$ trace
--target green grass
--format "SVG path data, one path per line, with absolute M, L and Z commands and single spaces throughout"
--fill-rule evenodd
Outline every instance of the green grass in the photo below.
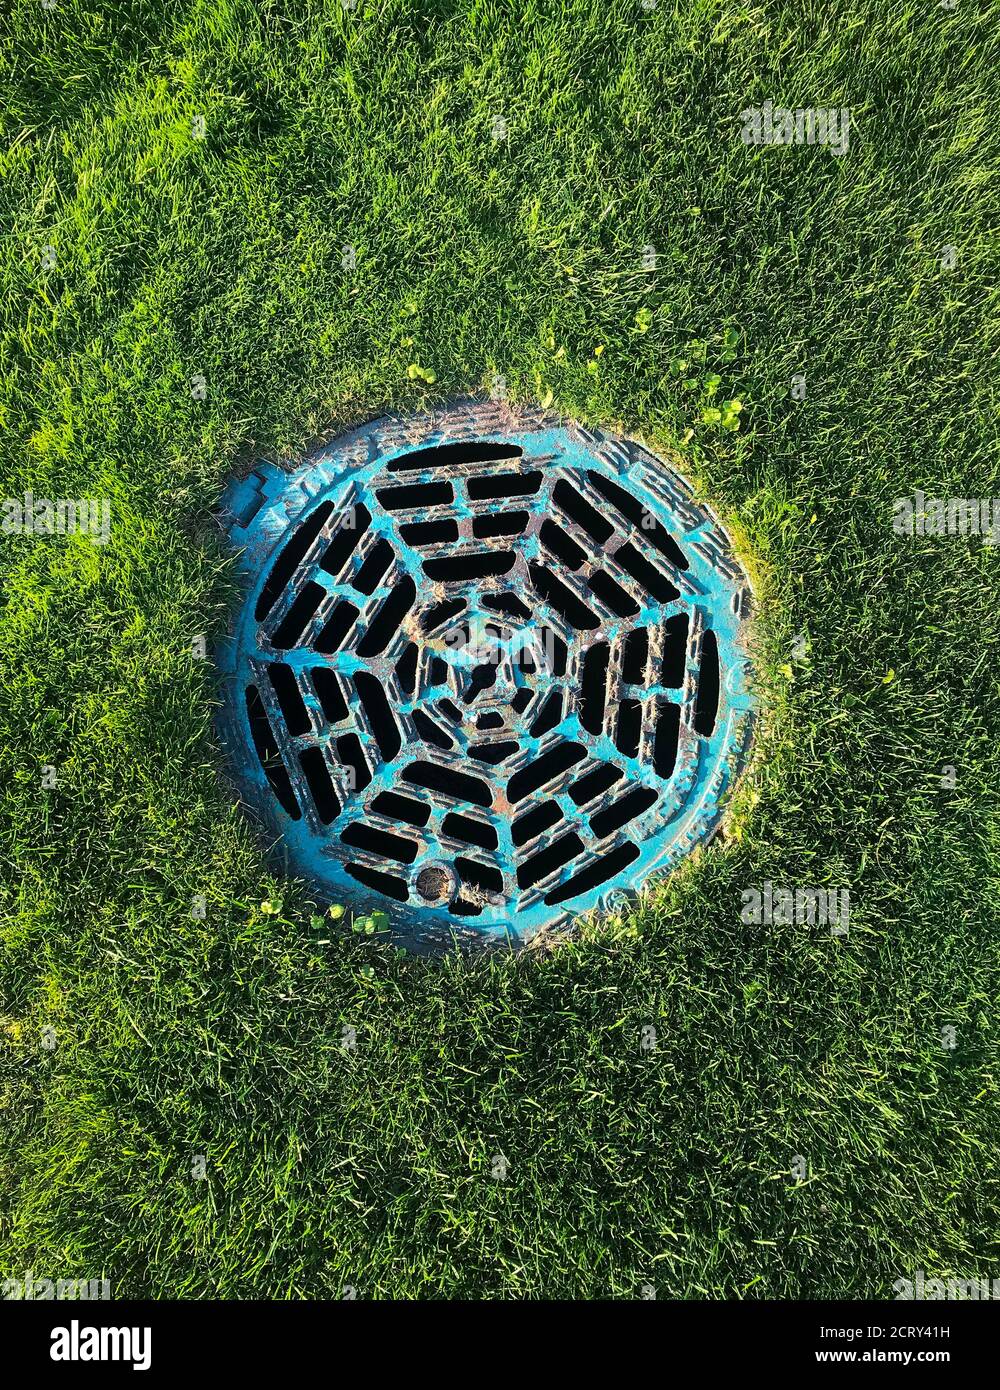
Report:
M 997 496 L 997 189 L 1000 172 L 1000 47 L 992 14 L 972 4 L 688 4 L 525 0 L 515 21 L 495 3 L 296 3 L 16 0 L 0 25 L 0 496 L 111 497 L 112 542 L 3 536 L 0 626 L 0 1273 L 110 1278 L 117 1297 L 339 1297 L 632 1298 L 649 1282 L 661 1298 L 887 1296 L 900 1274 L 999 1274 L 998 1176 L 998 552 L 975 539 L 892 535 L 896 496 Z M 416 410 L 478 391 L 495 370 L 513 395 L 682 449 L 685 467 L 738 530 L 760 580 L 757 677 L 770 717 L 730 835 L 624 918 L 590 925 L 550 955 L 410 960 L 356 937 L 313 945 L 306 890 L 277 878 L 218 776 L 211 664 L 191 659 L 192 635 L 220 636 L 235 599 L 232 562 L 210 514 L 227 477 L 254 456 L 297 456 L 314 437 L 391 409 Z M 741 924 L 739 894 L 764 882 L 850 886 L 851 934 Z M 745 147 L 738 113 L 768 98 L 785 105 L 850 108 L 851 149 Z M 711 373 L 744 406 L 738 433 L 702 423 Z M 807 373 L 806 400 L 789 398 L 791 373 Z M 788 655 L 800 629 L 810 634 L 807 660 Z M 941 790 L 941 765 L 956 765 L 956 790 Z

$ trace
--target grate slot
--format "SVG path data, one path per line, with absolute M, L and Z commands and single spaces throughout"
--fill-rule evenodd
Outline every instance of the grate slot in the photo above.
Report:
M 515 803 L 560 776 L 586 755 L 586 749 L 577 743 L 561 742 L 511 777 L 507 793 L 510 803 Z
M 387 465 L 388 471 L 392 472 L 437 469 L 463 469 L 473 465 L 492 464 L 520 458 L 523 452 L 519 446 L 492 441 L 469 441 L 444 445 L 437 445 L 415 450 L 392 460 Z
M 405 903 L 409 896 L 407 883 L 397 876 L 356 863 L 346 863 L 345 871 L 365 886 L 382 893 L 394 900 Z
M 496 850 L 500 844 L 497 830 L 491 825 L 468 816 L 457 813 L 449 813 L 444 819 L 442 826 L 443 833 L 450 837 L 479 847 L 486 850 Z
M 516 496 L 530 495 L 538 492 L 543 476 L 540 470 L 514 473 L 503 473 L 469 478 L 466 485 L 469 498 L 473 500 L 492 500 Z
M 620 546 L 614 554 L 614 559 L 660 604 L 668 603 L 679 597 L 679 590 L 648 560 L 629 542 Z
M 467 607 L 467 600 L 463 598 L 452 598 L 435 604 L 428 609 L 421 620 L 421 627 L 425 633 L 431 633 L 436 631 Z
M 342 648 L 353 626 L 360 614 L 359 608 L 347 600 L 341 600 L 314 641 L 314 648 L 319 654 L 330 655 Z
M 571 797 L 578 806 L 582 806 L 607 792 L 612 786 L 622 778 L 623 774 L 615 764 L 605 763 L 571 784 L 568 790 Z
M 271 645 L 278 649 L 289 649 L 297 646 L 304 630 L 326 596 L 326 589 L 310 580 L 295 599 L 271 637 Z
M 483 691 L 488 689 L 496 683 L 497 673 L 496 667 L 489 663 L 485 663 L 473 668 L 466 692 L 463 698 L 466 704 L 471 704 Z
M 457 541 L 459 537 L 459 527 L 456 521 L 448 519 L 402 524 L 399 529 L 401 538 L 408 544 L 417 547 Z
M 378 813 L 422 828 L 427 824 L 431 814 L 430 807 L 425 804 L 395 792 L 381 792 L 371 801 L 372 809 Z
M 387 647 L 413 605 L 417 592 L 414 580 L 408 575 L 395 585 L 368 626 L 367 631 L 358 645 L 357 652 L 360 658 L 369 658 L 381 654 Z
M 563 695 L 560 690 L 556 690 L 547 698 L 540 714 L 530 728 L 530 735 L 535 738 L 541 737 L 556 727 L 563 720 Z
M 333 536 L 320 560 L 320 567 L 335 579 L 340 578 L 348 561 L 354 553 L 362 536 L 368 529 L 372 520 L 370 512 L 363 505 L 356 505 L 348 510 L 341 520 L 339 528 Z
M 483 606 L 493 611 L 506 614 L 508 616 L 529 620 L 532 616 L 532 610 L 514 594 L 503 593 L 485 594 L 482 599 Z
M 395 667 L 395 673 L 403 692 L 409 695 L 413 694 L 415 687 L 419 650 L 415 642 L 409 642 Z
M 324 715 L 327 721 L 332 724 L 341 723 L 349 717 L 349 707 L 337 677 L 331 669 L 326 667 L 316 667 L 311 670 L 311 678 Z
M 720 670 L 717 638 L 711 628 L 703 632 L 701 647 L 701 660 L 698 679 L 698 691 L 694 721 L 694 729 L 704 738 L 710 737 L 714 729 L 720 697 Z
M 275 695 L 288 732 L 292 737 L 299 737 L 311 731 L 311 721 L 296 678 L 290 667 L 284 663 L 273 663 L 268 668 L 268 678 Z
M 572 570 L 577 570 L 584 564 L 587 558 L 586 552 L 573 541 L 568 534 L 548 518 L 543 522 L 539 535 L 542 545 L 558 560 L 565 564 Z
M 523 533 L 529 523 L 529 513 L 525 511 L 514 511 L 512 512 L 490 513 L 478 515 L 473 519 L 472 534 L 476 539 L 486 539 L 499 536 L 518 535 Z
M 451 766 L 419 761 L 411 764 L 402 772 L 403 779 L 412 785 L 420 786 L 454 800 L 485 807 L 492 805 L 493 797 L 489 786 L 480 779 L 458 771 Z
M 640 606 L 633 597 L 603 570 L 597 570 L 588 577 L 588 585 L 594 594 L 603 601 L 615 616 L 625 618 L 636 615 L 640 610 Z
M 501 871 L 493 866 L 484 864 L 477 860 L 463 856 L 457 856 L 455 862 L 455 866 L 463 883 L 490 894 L 501 894 L 503 887 L 503 877 Z
M 402 738 L 382 683 L 368 672 L 358 671 L 354 677 L 354 684 L 384 762 L 392 762 L 402 745 Z
M 624 826 L 655 804 L 660 793 L 650 787 L 636 787 L 610 806 L 591 816 L 590 823 L 592 830 L 598 838 L 603 839 Z
M 559 479 L 553 491 L 553 502 L 562 512 L 579 526 L 595 541 L 600 545 L 604 545 L 614 534 L 614 528 L 566 479 Z
M 597 736 L 603 731 L 607 694 L 610 648 L 608 642 L 596 642 L 584 654 L 581 679 L 581 695 L 579 715 L 581 726 L 590 734 Z
M 550 569 L 534 561 L 529 563 L 529 572 L 531 581 L 539 595 L 558 613 L 579 631 L 590 631 L 600 626 L 600 620 L 570 588 L 557 579 Z
M 446 750 L 454 748 L 454 740 L 431 718 L 423 711 L 418 709 L 413 711 L 413 718 L 415 726 L 422 740 L 430 745 Z
M 380 538 L 371 549 L 352 581 L 353 587 L 364 596 L 371 596 L 379 586 L 393 563 L 394 552 L 390 543 L 384 538 Z
M 389 512 L 422 510 L 438 504 L 449 503 L 454 500 L 454 490 L 449 482 L 433 482 L 431 483 L 416 483 L 378 489 L 376 495 L 381 506 Z
M 654 772 L 663 779 L 671 777 L 675 767 L 679 744 L 680 717 L 681 713 L 680 706 L 673 703 L 665 703 L 661 705 L 657 719 L 654 743 L 653 760 Z
M 286 813 L 297 821 L 301 816 L 301 811 L 258 689 L 251 684 L 246 691 L 246 705 L 252 740 L 262 769 L 275 796 Z
M 549 905 L 558 905 L 600 886 L 619 874 L 639 857 L 640 852 L 637 846 L 629 842 L 598 857 L 589 865 L 573 876 L 564 884 L 547 895 L 544 902 Z
M 576 833 L 569 833 L 558 839 L 527 859 L 517 870 L 518 887 L 527 888 L 547 878 L 579 855 L 584 852 L 584 843 Z
M 638 757 L 642 718 L 641 702 L 635 699 L 627 698 L 620 701 L 615 738 L 615 744 L 619 751 L 629 758 Z
M 375 855 L 407 864 L 413 863 L 419 851 L 416 841 L 403 836 L 390 833 L 360 822 L 354 822 L 345 828 L 340 837 L 343 843 L 354 848 L 364 849 Z
M 361 741 L 355 733 L 340 736 L 336 741 L 336 748 L 340 761 L 348 774 L 348 784 L 360 791 L 365 789 L 372 781 L 372 774 L 365 756 Z
M 255 618 L 259 623 L 266 617 L 318 537 L 325 523 L 333 512 L 335 506 L 331 501 L 319 506 L 304 520 L 299 524 L 277 558 L 263 587 L 255 609 Z
M 464 582 L 507 573 L 513 567 L 516 557 L 512 550 L 494 550 L 482 552 L 471 551 L 424 561 L 424 571 L 429 579 L 445 583 Z
M 647 665 L 649 654 L 649 635 L 645 627 L 631 630 L 626 637 L 623 649 L 622 666 L 622 679 L 625 684 L 640 685 L 645 682 Z
M 595 488 L 635 527 L 639 528 L 643 534 L 671 564 L 682 570 L 689 569 L 689 563 L 683 551 L 674 539 L 647 507 L 635 497 L 609 478 L 591 470 L 587 476 Z
M 336 795 L 327 765 L 321 750 L 316 746 L 300 751 L 299 760 L 317 812 L 321 823 L 328 824 L 336 818 L 340 811 L 340 803 Z
M 663 650 L 660 683 L 667 688 L 680 688 L 683 684 L 686 668 L 689 626 L 689 619 L 687 613 L 681 613 L 667 620 L 663 626 Z
M 557 802 L 552 799 L 539 804 L 512 823 L 512 839 L 515 847 L 519 847 L 535 839 L 563 819 L 563 814 Z
M 480 743 L 470 744 L 468 750 L 470 757 L 478 761 L 484 762 L 490 765 L 496 765 L 506 760 L 519 751 L 521 745 L 516 741 L 505 741 L 494 743 Z

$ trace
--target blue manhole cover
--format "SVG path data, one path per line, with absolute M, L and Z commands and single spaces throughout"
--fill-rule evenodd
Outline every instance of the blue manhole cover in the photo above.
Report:
M 246 799 L 284 842 L 287 867 L 315 881 L 332 899 L 386 908 L 399 934 L 416 942 L 456 934 L 525 941 L 592 907 L 610 909 L 651 874 L 666 872 L 712 833 L 749 744 L 751 712 L 745 639 L 750 587 L 719 524 L 673 470 L 639 444 L 501 405 L 472 405 L 417 419 L 386 419 L 348 434 L 313 455 L 293 474 L 265 464 L 230 488 L 223 504 L 242 554 L 247 595 L 221 659 L 226 681 L 222 731 Z

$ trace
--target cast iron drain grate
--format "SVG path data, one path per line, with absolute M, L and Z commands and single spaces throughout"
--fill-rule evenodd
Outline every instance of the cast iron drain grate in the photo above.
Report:
M 713 832 L 749 744 L 752 714 L 745 643 L 750 587 L 718 523 L 667 465 L 636 443 L 499 405 L 472 405 L 413 420 L 387 419 L 350 433 L 314 455 L 293 475 L 266 464 L 231 487 L 224 502 L 249 589 L 224 655 L 225 691 L 222 731 L 248 800 L 285 842 L 287 867 L 316 881 L 332 898 L 387 907 L 400 934 L 418 940 L 464 933 L 525 941 L 587 909 L 615 906 L 618 893 L 670 868 Z

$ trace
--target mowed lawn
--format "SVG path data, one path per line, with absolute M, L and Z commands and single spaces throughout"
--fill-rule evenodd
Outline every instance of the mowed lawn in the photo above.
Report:
M 891 1298 L 895 1278 L 999 1273 L 997 1037 L 1000 862 L 998 549 L 977 536 L 893 534 L 894 498 L 997 496 L 999 39 L 989 7 L 862 0 L 858 4 L 524 0 L 524 4 L 210 0 L 13 0 L 0 28 L 0 498 L 109 498 L 111 538 L 0 536 L 0 1276 L 108 1277 L 114 1296 L 258 1298 L 642 1298 Z M 211 652 L 237 599 L 232 558 L 212 514 L 225 481 L 254 458 L 293 459 L 318 437 L 391 410 L 416 411 L 482 392 L 495 373 L 518 400 L 641 435 L 678 456 L 733 528 L 758 584 L 755 667 L 765 722 L 726 837 L 622 916 L 588 923 L 554 952 L 409 959 L 378 939 L 314 928 L 309 892 L 277 874 L 220 776 Z M 772 884 L 850 888 L 850 932 L 741 922 L 741 893 Z M 850 111 L 850 147 L 745 145 L 740 112 L 767 102 Z M 712 412 L 741 401 L 737 430 Z

